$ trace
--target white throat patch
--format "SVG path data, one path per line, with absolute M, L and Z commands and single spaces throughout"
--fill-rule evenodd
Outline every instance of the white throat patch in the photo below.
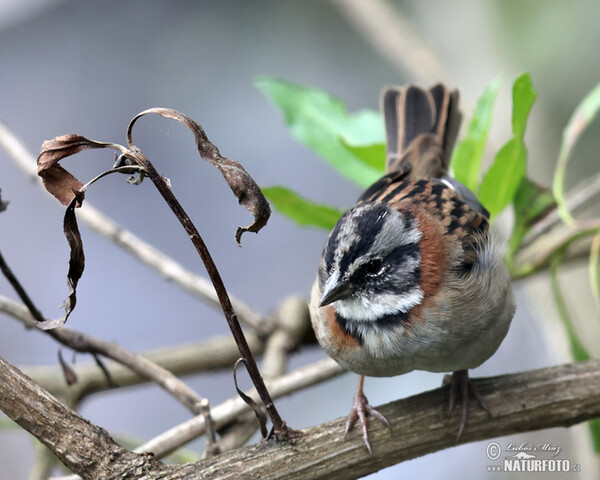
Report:
M 423 291 L 418 287 L 408 292 L 401 294 L 387 293 L 389 294 L 381 293 L 371 298 L 364 296 L 354 296 L 334 302 L 335 309 L 343 318 L 355 321 L 375 321 L 384 316 L 401 313 L 407 313 L 410 309 L 419 304 L 423 298 Z

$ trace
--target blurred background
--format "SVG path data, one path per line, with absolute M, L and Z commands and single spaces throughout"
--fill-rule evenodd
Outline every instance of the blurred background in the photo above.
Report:
M 114 0 L 0 0 L 0 118 L 36 156 L 42 141 L 64 133 L 78 133 L 97 140 L 123 143 L 126 125 L 137 112 L 153 106 L 175 107 L 199 122 L 224 155 L 241 163 L 261 186 L 284 184 L 312 199 L 348 208 L 361 192 L 291 138 L 281 116 L 253 85 L 253 77 L 264 73 L 325 90 L 343 99 L 351 110 L 376 109 L 382 85 L 441 80 L 460 89 L 466 118 L 483 89 L 500 73 L 506 81 L 497 103 L 491 142 L 496 148 L 510 137 L 510 85 L 519 73 L 530 71 L 538 93 L 526 137 L 529 153 L 529 175 L 540 183 L 550 185 L 562 131 L 573 109 L 600 78 L 600 5 L 597 1 L 523 0 L 424 2 L 413 0 L 370 2 L 386 9 L 360 15 L 368 0 L 305 1 L 255 0 L 198 1 Z M 156 117 L 139 121 L 133 138 L 173 186 L 174 191 L 200 229 L 230 292 L 262 313 L 270 313 L 289 294 L 308 296 L 327 232 L 300 228 L 274 213 L 267 227 L 257 235 L 246 234 L 242 250 L 233 241 L 236 227 L 250 223 L 248 213 L 239 206 L 216 169 L 198 159 L 191 134 L 177 123 Z M 81 225 L 87 263 L 70 326 L 138 352 L 229 332 L 222 314 L 159 277 L 105 239 Z M 0 250 L 46 316 L 59 317 L 58 305 L 66 295 L 67 245 L 62 232 L 63 207 L 31 182 L 0 148 L 0 188 L 10 207 L 0 215 Z M 515 285 L 519 309 L 500 351 L 471 375 L 488 376 L 548 366 L 569 360 L 549 291 L 549 278 L 544 275 Z M 185 234 L 149 182 L 133 188 L 120 176 L 111 176 L 92 187 L 86 198 L 99 209 L 194 272 L 203 273 L 203 267 Z M 80 413 L 113 434 L 148 439 L 189 417 L 189 413 L 157 387 L 143 386 L 95 395 L 83 403 Z M 499 478 L 501 474 L 487 472 L 486 441 L 445 450 L 380 471 L 370 478 Z M 276 402 L 288 424 L 298 429 L 347 415 L 357 379 L 352 373 Z M 39 332 L 27 331 L 14 319 L 0 315 L 0 355 L 16 365 L 57 364 L 57 343 Z M 561 457 L 581 464 L 584 477 L 593 479 L 597 471 L 585 425 L 496 439 L 500 445 L 523 442 L 556 444 L 562 448 Z M 366 380 L 366 391 L 373 406 L 440 386 L 442 375 L 415 371 L 401 377 Z M 27 433 L 11 430 L 0 432 L 0 479 L 19 479 L 28 477 L 36 446 Z M 597 121 L 577 146 L 567 186 L 597 170 L 600 129 Z M 593 307 L 584 262 L 568 269 L 569 301 L 577 318 L 599 318 Z M 235 394 L 230 372 L 186 377 L 186 381 L 215 405 Z M 89 179 L 113 164 L 112 152 L 98 151 L 81 154 L 64 163 L 82 179 Z M 377 41 L 396 34 L 418 39 L 418 44 L 387 53 Z M 292 368 L 325 357 L 319 348 L 305 348 L 292 362 Z M 17 297 L 2 277 L 0 295 Z M 588 339 L 598 338 L 595 331 L 586 329 Z M 598 352 L 594 340 L 586 346 Z

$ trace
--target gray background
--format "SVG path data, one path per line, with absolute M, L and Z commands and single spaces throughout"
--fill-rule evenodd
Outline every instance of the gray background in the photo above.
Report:
M 240 161 L 261 185 L 283 184 L 322 202 L 349 207 L 360 192 L 291 138 L 279 115 L 252 84 L 253 77 L 265 73 L 327 90 L 346 101 L 350 110 L 376 107 L 382 85 L 415 81 L 408 72 L 397 72 L 359 35 L 331 2 L 311 0 L 300 2 L 270 0 L 242 1 L 28 1 L 0 2 L 0 117 L 35 154 L 43 140 L 72 131 L 100 140 L 124 142 L 124 130 L 131 116 L 151 106 L 175 107 L 198 121 L 225 156 Z M 510 83 L 521 72 L 530 71 L 539 94 L 527 135 L 531 175 L 548 185 L 560 142 L 560 131 L 574 107 L 600 77 L 597 47 L 600 43 L 599 5 L 594 1 L 393 2 L 442 61 L 450 76 L 444 80 L 460 88 L 467 111 L 490 80 L 504 72 L 506 82 L 499 99 L 493 135 L 497 144 L 506 140 L 510 130 Z M 288 294 L 308 295 L 326 232 L 299 228 L 275 214 L 260 235 L 246 234 L 242 250 L 233 243 L 235 228 L 249 222 L 216 170 L 198 159 L 191 135 L 175 122 L 147 117 L 138 123 L 134 138 L 173 185 L 174 190 L 199 227 L 231 292 L 260 311 L 269 312 Z M 87 259 L 86 272 L 80 284 L 78 305 L 68 325 L 138 351 L 228 332 L 222 315 L 167 283 L 108 242 L 82 227 Z M 59 316 L 57 307 L 66 294 L 65 276 L 68 251 L 62 232 L 62 207 L 40 190 L 0 150 L 0 189 L 11 207 L 0 216 L 0 249 L 47 316 Z M 135 188 L 125 184 L 122 177 L 112 176 L 93 187 L 86 198 L 114 219 L 194 271 L 202 273 L 203 268 L 188 240 L 149 182 Z M 545 279 L 516 286 L 519 308 L 512 329 L 497 354 L 473 374 L 483 376 L 548 366 L 567 359 L 559 333 L 552 328 L 554 312 Z M 84 403 L 81 414 L 112 432 L 148 439 L 188 417 L 188 413 L 158 388 L 150 386 L 97 395 Z M 352 374 L 277 402 L 286 421 L 297 429 L 347 414 L 357 378 Z M 484 478 L 486 441 L 438 452 L 379 472 L 371 478 L 427 477 Z M 25 331 L 17 322 L 0 316 L 0 354 L 14 364 L 56 364 L 57 345 L 41 333 Z M 392 379 L 367 379 L 366 391 L 374 406 L 440 385 L 441 375 L 416 372 Z M 25 432 L 0 432 L 0 479 L 26 478 L 33 454 L 32 441 Z M 584 428 L 579 435 L 573 430 L 552 430 L 496 440 L 503 446 L 512 441 L 546 442 L 561 445 L 565 458 L 581 462 L 588 473 L 594 471 Z M 569 184 L 597 169 L 598 128 L 596 124 L 579 145 Z M 188 377 L 189 384 L 215 404 L 234 395 L 230 374 Z M 81 179 L 87 179 L 112 165 L 112 153 L 86 152 L 66 163 Z M 291 366 L 301 365 L 325 356 L 318 348 L 304 350 Z M 0 293 L 15 298 L 8 284 L 0 278 Z M 576 302 L 583 310 L 586 299 Z

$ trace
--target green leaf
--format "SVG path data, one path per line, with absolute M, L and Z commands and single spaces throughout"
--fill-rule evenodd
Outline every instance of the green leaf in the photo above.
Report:
M 454 177 L 472 191 L 477 191 L 483 155 L 491 126 L 494 103 L 502 83 L 502 77 L 497 77 L 485 90 L 478 101 L 472 118 L 469 124 L 465 138 L 458 144 L 453 153 L 451 161 L 451 166 Z
M 512 202 L 526 174 L 527 162 L 527 150 L 523 139 L 528 117 L 536 97 L 536 93 L 529 74 L 523 74 L 514 81 L 512 95 L 513 107 L 512 124 L 514 137 L 505 144 L 498 152 L 491 167 L 485 174 L 479 190 L 479 199 L 489 211 L 492 218 L 501 212 L 506 206 Z M 525 233 L 522 225 L 512 242 L 520 241 Z
M 512 258 L 512 254 L 518 249 L 521 244 L 523 239 L 533 224 L 549 211 L 555 204 L 552 194 L 548 189 L 533 182 L 528 178 L 524 176 L 517 190 L 513 199 L 513 204 L 515 215 L 515 221 L 509 244 L 508 259 Z
M 567 167 L 571 154 L 573 148 L 582 134 L 593 121 L 600 109 L 600 82 L 594 88 L 582 101 L 575 110 L 563 132 L 562 141 L 557 165 L 553 180 L 553 190 L 558 206 L 558 211 L 561 218 L 566 224 L 573 224 L 574 220 L 569 211 L 564 196 L 564 181 Z
M 317 227 L 329 230 L 333 228 L 343 212 L 336 208 L 324 205 L 314 203 L 302 197 L 296 193 L 284 187 L 275 186 L 269 187 L 261 188 L 262 192 L 278 212 L 300 225 Z
M 379 143 L 368 145 L 350 145 L 346 140 L 342 140 L 343 145 L 352 153 L 366 164 L 380 172 L 380 176 L 385 173 L 386 155 L 386 147 L 384 143 Z
M 492 219 L 504 209 L 512 200 L 526 172 L 527 156 L 527 151 L 522 141 L 518 138 L 514 137 L 502 147 L 496 155 L 492 165 L 485 175 L 480 186 L 479 199 L 484 206 L 490 213 Z
M 527 121 L 532 107 L 536 99 L 537 95 L 535 90 L 529 73 L 524 73 L 515 80 L 512 93 L 513 99 L 512 125 L 513 129 L 513 134 L 518 138 L 523 139 L 525 132 Z
M 588 423 L 592 437 L 592 441 L 595 453 L 600 453 L 600 418 L 595 418 L 597 419 L 590 420 Z
M 308 147 L 329 163 L 343 175 L 362 187 L 370 185 L 381 176 L 381 171 L 366 163 L 346 147 L 344 143 L 356 146 L 382 143 L 384 138 L 383 125 L 380 117 L 376 112 L 362 111 L 355 114 L 349 114 L 344 103 L 340 100 L 320 90 L 303 86 L 272 77 L 261 76 L 255 80 L 255 84 L 282 112 L 286 122 L 296 140 Z

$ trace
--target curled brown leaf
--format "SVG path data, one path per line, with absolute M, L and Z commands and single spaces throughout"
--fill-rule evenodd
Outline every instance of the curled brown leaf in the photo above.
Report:
M 82 204 L 87 187 L 104 176 L 113 173 L 138 174 L 137 178 L 128 180 L 138 184 L 148 173 L 146 167 L 158 175 L 141 150 L 134 145 L 131 139 L 132 128 L 139 117 L 152 113 L 177 120 L 191 130 L 194 135 L 198 150 L 201 156 L 220 170 L 226 181 L 242 205 L 254 215 L 254 222 L 246 227 L 239 227 L 236 233 L 236 240 L 239 246 L 242 233 L 246 231 L 258 232 L 266 223 L 270 215 L 270 207 L 257 184 L 239 163 L 221 156 L 217 147 L 209 141 L 201 126 L 185 115 L 175 110 L 163 108 L 153 108 L 140 113 L 131 120 L 127 130 L 128 148 L 118 144 L 94 141 L 77 134 L 69 134 L 56 137 L 43 143 L 37 160 L 38 174 L 42 179 L 46 189 L 67 207 L 64 218 L 64 232 L 70 248 L 70 257 L 67 278 L 70 292 L 68 298 L 62 303 L 66 313 L 63 318 L 48 322 L 42 322 L 39 328 L 48 329 L 63 325 L 74 308 L 77 300 L 76 294 L 77 284 L 83 273 L 85 262 L 82 240 L 78 229 L 75 211 Z M 101 148 L 111 148 L 121 153 L 112 169 L 103 172 L 85 185 L 59 164 L 61 160 L 82 151 Z
M 100 142 L 90 140 L 80 135 L 74 134 L 66 134 L 43 142 L 37 161 L 38 168 L 37 171 L 42 180 L 47 191 L 53 195 L 64 205 L 69 205 L 75 192 L 79 191 L 83 187 L 83 183 L 76 178 L 58 163 L 62 159 L 85 150 L 101 148 L 113 148 L 121 151 L 125 150 L 122 146 L 110 143 Z
M 236 232 L 235 241 L 241 246 L 241 236 L 245 231 L 257 232 L 266 225 L 271 213 L 269 204 L 256 183 L 243 167 L 242 165 L 221 155 L 218 149 L 208 138 L 200 125 L 182 113 L 168 108 L 151 108 L 140 113 L 131 120 L 127 130 L 127 139 L 128 145 L 132 150 L 134 146 L 131 135 L 133 126 L 140 117 L 150 114 L 156 114 L 166 118 L 174 119 L 191 130 L 194 136 L 198 151 L 201 157 L 219 169 L 227 183 L 241 205 L 245 207 L 254 217 L 254 222 L 246 227 L 239 227 Z
M 242 399 L 253 411 L 257 419 L 262 436 L 266 438 L 268 434 L 266 423 L 267 423 L 267 416 L 262 406 L 257 403 L 254 399 L 247 395 L 239 388 L 237 380 L 237 368 L 240 363 L 243 363 L 246 367 L 246 362 L 243 358 L 239 358 L 234 365 L 233 370 L 233 376 L 235 388 L 238 394 Z
M 63 371 L 63 375 L 68 386 L 75 384 L 78 378 L 75 372 L 64 360 L 62 354 L 62 350 L 58 350 L 58 357 L 59 363 Z
M 62 305 L 65 309 L 64 321 L 66 321 L 76 304 L 76 290 L 78 282 L 83 273 L 85 264 L 85 258 L 81 236 L 79 231 L 75 213 L 75 208 L 83 202 L 83 192 L 77 192 L 67 207 L 64 218 L 63 227 L 65 236 L 69 244 L 70 252 L 69 266 L 67 276 L 67 280 L 70 292 L 69 295 Z

